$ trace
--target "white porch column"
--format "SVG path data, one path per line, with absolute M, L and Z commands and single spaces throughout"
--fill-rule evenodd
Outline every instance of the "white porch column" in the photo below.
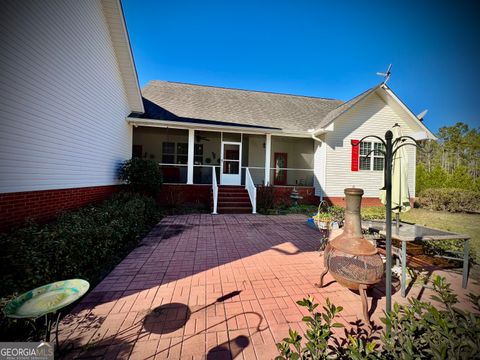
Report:
M 193 129 L 189 129 L 188 132 L 188 152 L 187 173 L 187 184 L 193 184 L 194 162 L 194 135 L 195 130 Z
M 264 177 L 265 181 L 265 185 L 269 184 L 270 182 L 270 177 L 271 157 L 271 134 L 266 134 L 265 153 L 265 175 Z

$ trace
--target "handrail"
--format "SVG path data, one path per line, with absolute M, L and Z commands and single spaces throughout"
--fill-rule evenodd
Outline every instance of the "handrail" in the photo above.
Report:
M 248 166 L 246 169 L 245 175 L 246 173 L 245 182 L 245 189 L 247 189 L 250 199 L 252 206 L 252 213 L 256 215 L 256 198 L 257 190 L 253 181 Z
M 213 206 L 213 210 L 212 214 L 217 214 L 217 210 L 218 194 L 218 189 L 216 173 L 216 168 L 214 167 L 212 167 L 212 186 Z

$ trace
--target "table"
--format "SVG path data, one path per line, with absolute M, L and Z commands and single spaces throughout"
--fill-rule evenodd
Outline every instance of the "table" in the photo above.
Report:
M 454 240 L 463 240 L 463 258 L 451 257 L 443 256 L 448 259 L 463 261 L 463 272 L 462 287 L 466 289 L 468 280 L 469 264 L 470 237 L 466 235 L 449 232 L 419 225 L 401 222 L 398 231 L 395 222 L 392 222 L 392 240 L 397 240 L 401 242 L 400 260 L 402 272 L 401 279 L 401 293 L 402 297 L 406 296 L 406 247 L 407 242 L 416 241 L 431 241 Z M 362 229 L 378 234 L 385 238 L 386 236 L 386 225 L 384 221 L 362 221 Z

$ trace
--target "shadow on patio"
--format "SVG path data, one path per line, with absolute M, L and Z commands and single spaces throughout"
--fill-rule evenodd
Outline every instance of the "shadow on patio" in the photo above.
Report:
M 345 308 L 338 320 L 351 329 L 360 328 L 361 304 L 358 295 L 340 286 L 327 275 L 327 286 L 321 289 L 315 287 L 323 267 L 323 260 L 318 254 L 319 233 L 305 225 L 305 217 L 300 215 L 276 216 L 248 215 L 203 215 L 167 216 L 143 240 L 140 246 L 130 253 L 64 320 L 61 327 L 60 340 L 74 345 L 75 349 L 67 357 L 134 358 L 142 359 L 181 358 L 221 358 L 268 359 L 278 355 L 275 344 L 287 336 L 289 327 L 302 332 L 305 325 L 300 321 L 306 312 L 295 303 L 310 293 L 320 305 L 325 305 L 327 297 Z M 381 288 L 374 288 L 370 294 L 374 296 L 371 312 L 373 320 L 378 324 L 384 307 Z M 373 333 L 379 329 L 374 327 L 368 333 Z

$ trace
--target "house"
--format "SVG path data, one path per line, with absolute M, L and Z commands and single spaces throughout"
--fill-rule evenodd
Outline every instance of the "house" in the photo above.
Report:
M 320 198 L 339 205 L 344 205 L 344 188 L 353 186 L 365 189 L 364 205 L 380 205 L 378 195 L 383 183 L 383 157 L 378 151 L 367 157 L 369 152 L 382 146 L 379 141 L 362 142 L 358 148 L 351 145 L 368 134 L 383 137 L 386 131 L 399 124 L 403 133 L 419 139 L 435 137 L 386 84 L 382 83 L 346 102 L 332 99 L 214 87 L 162 81 L 150 81 L 142 91 L 145 112 L 131 114 L 128 118 L 129 124 L 133 125 L 133 156 L 158 160 L 163 170 L 165 184 L 163 190 L 164 195 L 177 194 L 181 202 L 210 204 L 213 182 L 220 185 L 218 199 L 219 212 L 252 212 L 255 185 L 272 184 L 277 197 L 287 202 L 293 187 L 298 190 L 304 203 L 318 204 Z M 409 147 L 408 151 L 410 170 L 409 186 L 411 198 L 415 196 L 415 147 Z M 245 187 L 250 189 L 248 199 Z
M 382 159 L 378 154 L 370 159 L 364 156 L 376 143 L 363 144 L 358 152 L 352 150 L 351 142 L 369 134 L 383 135 L 395 123 L 400 124 L 404 133 L 422 138 L 433 136 L 386 85 L 380 84 L 345 103 L 339 100 L 156 81 L 152 81 L 140 92 L 120 0 L 64 1 L 11 1 L 3 1 L 0 16 L 0 231 L 21 222 L 28 217 L 48 221 L 60 211 L 74 209 L 106 198 L 119 189 L 117 174 L 119 164 L 133 156 L 154 159 L 161 164 L 165 182 L 160 200 L 204 204 L 218 204 L 218 212 L 254 211 L 256 188 L 259 184 L 273 184 L 278 198 L 287 200 L 295 185 L 305 202 L 317 204 L 320 197 L 341 204 L 343 200 L 343 187 L 354 186 L 365 188 L 367 203 L 377 203 L 378 188 L 382 186 Z M 411 168 L 410 189 L 414 197 L 415 149 L 409 150 Z
M 13 1 L 3 1 L 0 16 L 0 230 L 17 224 L 27 217 L 48 220 L 60 211 L 76 208 L 109 197 L 118 187 L 117 171 L 119 163 L 131 157 L 132 141 L 132 127 L 125 119 L 132 112 L 144 112 L 143 105 L 120 2 L 116 0 L 72 1 L 57 0 L 43 1 Z

